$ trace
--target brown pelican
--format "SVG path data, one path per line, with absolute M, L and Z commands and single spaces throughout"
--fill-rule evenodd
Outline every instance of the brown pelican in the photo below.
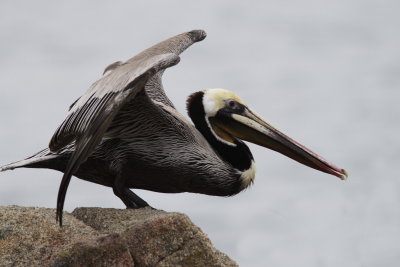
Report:
M 123 201 L 127 208 L 139 208 L 149 205 L 129 189 L 134 188 L 168 193 L 189 192 L 220 196 L 230 196 L 238 193 L 252 184 L 255 176 L 255 165 L 253 157 L 248 147 L 242 140 L 248 141 L 279 152 L 307 166 L 345 179 L 347 175 L 346 171 L 329 163 L 321 157 L 284 134 L 260 118 L 237 96 L 228 90 L 220 89 L 208 89 L 194 93 L 187 99 L 187 110 L 193 124 L 177 112 L 165 93 L 161 81 L 165 69 L 179 63 L 179 54 L 195 42 L 201 41 L 207 36 L 203 30 L 194 30 L 173 37 L 151 47 L 125 62 L 115 62 L 105 69 L 106 74 L 92 85 L 87 92 L 71 105 L 66 118 L 55 132 L 50 141 L 49 147 L 24 160 L 3 166 L 0 171 L 22 167 L 31 168 L 46 168 L 58 170 L 64 173 L 58 193 L 56 218 L 62 226 L 62 212 L 67 189 L 72 175 L 85 180 L 113 188 L 114 193 Z

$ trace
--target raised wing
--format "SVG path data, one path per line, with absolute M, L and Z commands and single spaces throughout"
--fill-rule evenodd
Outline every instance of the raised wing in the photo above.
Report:
M 148 57 L 134 63 L 125 63 L 116 70 L 107 75 L 95 82 L 83 96 L 77 100 L 70 110 L 65 120 L 58 128 L 54 134 L 50 142 L 49 147 L 52 152 L 58 151 L 73 141 L 77 141 L 85 135 L 90 134 L 91 129 L 96 130 L 95 136 L 98 136 L 100 128 L 104 128 L 107 122 L 109 124 L 118 111 L 124 104 L 135 96 L 144 86 L 148 79 L 158 72 L 178 63 L 180 58 L 176 54 L 170 53 Z
M 51 140 L 49 147 L 51 151 L 57 151 L 75 140 L 75 149 L 70 158 L 65 171 L 60 185 L 57 203 L 57 218 L 62 226 L 62 212 L 66 193 L 71 177 L 78 169 L 81 163 L 83 163 L 99 143 L 110 124 L 122 106 L 144 88 L 145 84 L 150 77 L 161 70 L 176 64 L 179 62 L 179 57 L 175 54 L 165 54 L 152 57 L 146 60 L 139 65 L 126 64 L 123 68 L 119 68 L 117 72 L 113 72 L 96 82 L 85 95 L 80 98 L 70 111 L 67 117 L 56 131 Z
M 126 62 L 134 62 L 150 56 L 168 53 L 173 53 L 179 55 L 194 43 L 202 40 L 206 37 L 206 33 L 201 30 L 195 30 L 188 32 L 177 35 L 155 45 L 149 48 L 132 58 Z M 151 77 L 146 85 L 146 92 L 148 96 L 152 99 L 160 102 L 166 105 L 173 107 L 173 105 L 165 93 L 162 84 L 162 77 L 163 71 L 162 71 Z M 123 64 L 120 60 L 116 62 L 111 64 L 105 69 L 104 73 L 108 73 L 116 69 Z
M 152 56 L 170 53 L 173 53 L 179 55 L 194 43 L 203 40 L 206 36 L 205 31 L 201 30 L 192 30 L 192 31 L 183 33 L 170 38 L 159 43 L 143 51 L 126 62 L 118 61 L 111 64 L 104 69 L 103 75 L 111 72 L 117 69 L 127 63 L 136 64 L 142 60 L 148 58 Z M 163 72 L 162 70 L 158 74 L 151 77 L 146 85 L 146 91 L 151 99 L 158 101 L 170 106 L 174 106 L 172 104 L 166 95 L 163 89 L 161 80 Z M 77 103 L 79 99 L 70 105 L 70 110 Z
M 49 147 L 52 152 L 58 151 L 72 142 L 75 142 L 75 150 L 72 154 L 66 168 L 60 185 L 57 202 L 57 219 L 62 226 L 62 213 L 66 192 L 72 175 L 78 170 L 80 165 L 88 158 L 96 147 L 101 141 L 108 128 L 118 112 L 124 105 L 135 97 L 145 87 L 146 83 L 154 77 L 160 77 L 161 73 L 167 68 L 176 64 L 179 62 L 179 54 L 194 42 L 204 39 L 206 34 L 202 31 L 193 31 L 178 35 L 160 43 L 146 50 L 125 62 L 119 64 L 109 70 L 108 74 L 104 76 L 92 85 L 86 93 L 82 96 L 71 106 L 67 117 L 54 134 L 50 142 Z
M 174 53 L 179 55 L 183 52 L 190 46 L 194 43 L 202 40 L 206 37 L 206 33 L 201 30 L 195 30 L 188 32 L 175 36 L 157 44 L 149 48 L 128 61 L 133 61 L 147 56 L 162 53 Z M 170 100 L 166 95 L 162 83 L 162 76 L 163 72 L 159 72 L 150 79 L 146 86 L 146 92 L 148 96 L 152 99 L 160 102 L 171 107 L 174 107 Z

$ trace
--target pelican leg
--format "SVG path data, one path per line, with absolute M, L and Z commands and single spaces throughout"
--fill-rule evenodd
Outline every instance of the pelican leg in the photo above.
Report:
M 125 179 L 118 175 L 114 182 L 113 189 L 114 194 L 120 198 L 124 203 L 125 204 L 127 209 L 135 209 L 145 207 L 150 205 L 134 193 L 125 185 Z

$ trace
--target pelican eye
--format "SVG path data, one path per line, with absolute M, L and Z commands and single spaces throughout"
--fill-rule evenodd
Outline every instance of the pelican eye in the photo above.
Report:
M 244 106 L 238 102 L 232 99 L 229 99 L 225 101 L 225 105 L 227 109 L 238 111 L 243 110 Z

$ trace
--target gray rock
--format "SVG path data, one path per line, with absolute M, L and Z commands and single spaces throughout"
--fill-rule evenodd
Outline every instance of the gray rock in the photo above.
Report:
M 64 212 L 64 224 L 61 229 L 55 221 L 55 209 L 8 206 L 0 208 L 0 266 L 238 266 L 233 260 L 213 247 L 208 237 L 183 214 L 165 212 L 148 208 L 135 210 L 126 210 L 95 208 L 77 208 L 71 213 Z

